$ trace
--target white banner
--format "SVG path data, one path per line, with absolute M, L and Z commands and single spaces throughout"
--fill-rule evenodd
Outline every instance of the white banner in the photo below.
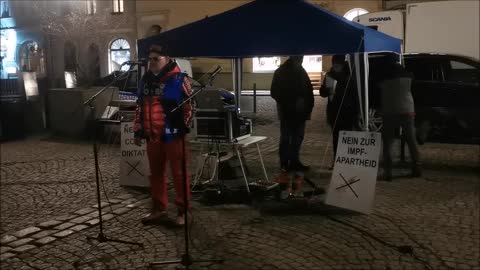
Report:
M 150 171 L 146 147 L 146 141 L 142 139 L 142 145 L 138 146 L 134 144 L 134 122 L 121 122 L 121 151 L 120 174 L 120 185 L 127 186 L 138 186 L 145 187 L 149 186 L 148 176 L 150 175 Z
M 381 146 L 381 133 L 373 132 L 340 131 L 337 153 L 335 160 L 335 164 L 325 203 L 330 205 L 368 214 L 371 212 L 373 206 L 378 168 L 378 163 Z

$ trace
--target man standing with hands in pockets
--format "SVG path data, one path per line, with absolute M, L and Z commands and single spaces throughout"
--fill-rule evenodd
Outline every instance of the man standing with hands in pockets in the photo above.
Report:
M 279 146 L 280 168 L 280 173 L 276 178 L 276 182 L 283 184 L 289 183 L 289 172 L 295 172 L 295 177 L 293 187 L 296 191 L 300 191 L 304 178 L 304 172 L 310 168 L 302 164 L 299 157 L 301 147 L 304 137 L 306 121 L 310 119 L 314 104 L 313 87 L 306 71 L 302 66 L 303 60 L 303 56 L 292 56 L 276 70 L 273 77 L 271 88 L 271 95 L 275 100 L 277 104 L 277 110 L 280 123 L 280 142 Z

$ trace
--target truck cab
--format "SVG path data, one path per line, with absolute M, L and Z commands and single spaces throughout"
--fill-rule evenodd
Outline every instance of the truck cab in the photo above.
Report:
M 404 11 L 395 10 L 393 11 L 384 11 L 364 14 L 353 19 L 353 21 L 378 31 L 382 32 L 399 39 L 403 41 L 405 38 L 405 19 L 404 21 L 405 16 Z
M 356 17 L 353 21 L 402 40 L 402 48 L 404 53 L 435 53 L 468 56 L 480 61 L 480 17 L 478 12 L 480 9 L 480 1 L 458 0 L 451 1 L 439 1 L 407 4 L 405 10 L 398 10 L 369 13 Z

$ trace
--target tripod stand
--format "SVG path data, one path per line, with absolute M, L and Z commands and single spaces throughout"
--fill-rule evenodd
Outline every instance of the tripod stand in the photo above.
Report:
M 187 196 L 187 192 L 189 188 L 187 184 L 186 156 L 185 143 L 186 137 L 187 136 L 183 135 L 182 142 L 182 165 L 183 187 L 183 195 L 184 224 L 185 222 L 184 229 L 185 253 L 181 257 L 181 258 L 176 260 L 155 262 L 150 263 L 150 267 L 157 265 L 177 264 L 179 263 L 186 267 L 186 269 L 189 269 L 189 266 L 195 263 L 211 262 L 214 263 L 223 263 L 224 259 L 195 260 L 190 256 L 189 245 L 190 236 L 189 231 L 189 226 L 187 216 L 188 201 Z M 171 111 L 173 113 L 179 109 L 183 108 L 183 105 L 191 100 L 198 94 L 205 89 L 204 85 L 200 90 L 197 91 Z M 220 72 L 221 68 L 219 67 L 210 77 L 210 82 L 214 76 Z
M 98 211 L 99 224 L 100 232 L 96 237 L 92 237 L 88 236 L 86 240 L 96 240 L 100 243 L 111 242 L 127 244 L 135 245 L 143 247 L 143 243 L 138 243 L 110 238 L 105 235 L 103 229 L 102 207 L 101 202 L 100 187 L 100 183 L 99 172 L 100 172 L 98 160 L 97 135 L 98 130 L 97 129 L 98 122 L 95 116 L 95 107 L 93 101 L 102 93 L 112 85 L 119 80 L 121 76 L 117 77 L 111 82 L 106 86 L 100 90 L 94 95 L 87 100 L 83 105 L 88 106 L 90 110 L 89 119 L 92 124 L 93 146 L 94 163 L 95 169 L 96 191 Z M 80 260 L 76 260 L 73 265 L 78 266 Z M 80 257 L 82 257 L 90 251 L 90 249 L 85 252 L 86 253 Z M 126 72 L 127 76 L 131 69 Z

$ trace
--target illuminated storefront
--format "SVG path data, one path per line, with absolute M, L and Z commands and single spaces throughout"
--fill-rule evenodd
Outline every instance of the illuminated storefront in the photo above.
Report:
M 2 29 L 0 32 L 1 39 L 0 41 L 1 45 L 0 54 L 1 59 L 2 59 L 0 68 L 1 70 L 1 78 L 6 78 L 11 77 L 16 75 L 17 71 L 17 65 L 15 59 L 17 44 L 16 31 L 13 29 Z
M 18 69 L 16 62 L 17 42 L 17 33 L 15 29 L 15 22 L 11 16 L 10 9 L 8 1 L 0 1 L 0 60 L 0 76 L 3 80 L 3 78 L 15 77 Z

